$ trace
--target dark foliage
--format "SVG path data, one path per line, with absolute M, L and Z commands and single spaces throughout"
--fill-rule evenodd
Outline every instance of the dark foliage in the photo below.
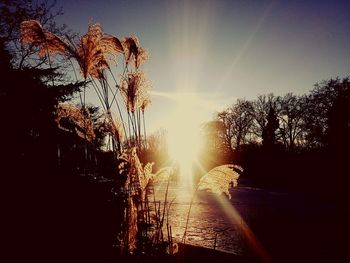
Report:
M 83 167 L 86 167 L 84 157 L 85 143 L 72 134 L 66 134 L 58 129 L 55 121 L 57 104 L 68 99 L 82 87 L 83 83 L 75 83 L 64 85 L 50 86 L 51 75 L 55 73 L 52 69 L 14 69 L 10 62 L 11 56 L 2 43 L 0 55 L 2 78 L 0 89 L 0 110 L 2 114 L 1 137 L 2 169 L 7 188 L 6 195 L 9 205 L 9 210 L 5 213 L 10 216 L 10 226 L 7 242 L 15 250 L 12 256 L 15 262 L 19 256 L 29 260 L 40 261 L 60 262 L 64 260 L 71 261 L 104 262 L 112 253 L 112 241 L 115 237 L 120 219 L 118 212 L 118 198 L 113 198 L 111 190 L 113 186 L 106 183 L 97 183 L 89 178 L 79 176 Z M 67 150 L 65 155 L 62 159 L 58 159 L 58 145 L 63 137 L 65 144 L 62 148 L 76 145 L 74 150 Z
M 272 94 L 265 96 L 259 96 L 257 100 L 251 103 L 253 108 L 242 108 L 239 101 L 227 110 L 218 114 L 215 127 L 208 133 L 204 129 L 206 144 L 199 159 L 200 167 L 197 171 L 199 177 L 215 166 L 227 163 L 236 163 L 243 166 L 244 172 L 240 179 L 240 183 L 266 188 L 288 191 L 303 191 L 314 192 L 331 198 L 344 195 L 347 183 L 346 168 L 350 137 L 350 100 L 349 92 L 350 83 L 348 78 L 341 79 L 337 78 L 316 84 L 313 90 L 307 95 L 299 97 L 288 93 L 283 97 L 276 97 Z M 235 135 L 229 134 L 241 124 L 242 116 L 249 116 L 253 116 L 253 122 L 244 134 L 245 144 L 236 144 Z M 225 149 L 232 148 L 231 152 Z M 220 153 L 227 152 L 226 156 Z M 203 167 L 205 171 L 200 173 Z

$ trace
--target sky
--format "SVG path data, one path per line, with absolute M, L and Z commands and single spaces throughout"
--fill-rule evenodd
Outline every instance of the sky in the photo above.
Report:
M 299 95 L 309 93 L 315 83 L 333 77 L 345 77 L 349 75 L 350 67 L 350 20 L 348 16 L 350 9 L 350 1 L 315 1 L 261 0 L 257 1 L 241 0 L 218 1 L 195 0 L 191 1 L 153 0 L 146 1 L 84 0 L 58 0 L 57 5 L 63 7 L 64 15 L 57 20 L 66 23 L 71 29 L 81 34 L 86 32 L 89 22 L 97 22 L 101 24 L 105 32 L 120 37 L 136 35 L 140 41 L 140 45 L 150 52 L 150 59 L 144 66 L 145 74 L 153 85 L 152 104 L 147 115 L 148 128 L 152 131 L 168 124 L 179 98 L 186 96 L 194 97 L 193 106 L 199 112 L 192 117 L 203 119 L 210 119 L 216 110 L 220 110 L 233 103 L 237 98 L 254 99 L 260 94 L 274 93 L 276 95 L 283 95 L 289 92 Z

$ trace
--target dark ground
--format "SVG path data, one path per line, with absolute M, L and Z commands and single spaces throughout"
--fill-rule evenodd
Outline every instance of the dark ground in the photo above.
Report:
M 25 261 L 38 262 L 115 262 L 137 261 L 141 258 L 117 258 L 115 248 L 111 247 L 114 242 L 118 224 L 115 206 L 118 206 L 110 195 L 110 186 L 102 183 L 97 184 L 92 179 L 81 177 L 54 177 L 55 180 L 44 181 L 23 180 L 11 195 L 4 199 L 8 207 L 3 214 L 4 221 L 5 252 L 10 253 L 10 262 L 21 262 Z M 283 193 L 241 186 L 232 190 L 232 203 L 266 250 L 274 262 L 347 262 L 350 258 L 348 254 L 349 234 L 349 207 L 346 199 L 333 198 L 309 193 Z M 259 262 L 253 250 L 245 243 L 242 253 L 238 255 L 222 253 L 209 249 L 203 249 L 188 245 L 184 248 L 180 243 L 180 253 L 175 257 L 160 258 L 156 260 L 151 257 L 151 262 L 189 262 L 201 260 L 214 260 L 236 262 Z M 206 218 L 199 215 L 198 223 L 205 229 Z M 211 214 L 211 210 L 202 209 L 205 213 Z M 9 244 L 12 250 L 6 249 Z

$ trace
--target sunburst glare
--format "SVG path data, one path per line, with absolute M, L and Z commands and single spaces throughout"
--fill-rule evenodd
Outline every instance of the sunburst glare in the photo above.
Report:
M 192 171 L 191 167 L 196 159 L 199 150 L 200 142 L 200 125 L 206 116 L 203 110 L 203 102 L 197 94 L 193 93 L 179 93 L 174 96 L 176 105 L 169 119 L 168 125 L 167 123 L 169 152 L 174 161 L 178 163 L 180 167 L 182 182 L 191 183 Z

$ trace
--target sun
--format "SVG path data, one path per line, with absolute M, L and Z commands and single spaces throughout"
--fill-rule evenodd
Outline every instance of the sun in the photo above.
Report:
M 169 117 L 169 122 L 167 126 L 168 134 L 168 144 L 170 156 L 180 165 L 180 174 L 183 181 L 191 182 L 192 174 L 192 164 L 196 161 L 200 146 L 200 126 L 203 121 L 203 115 L 202 102 L 198 95 L 191 93 L 180 93 L 176 95 L 175 100 L 176 104 L 172 113 Z

